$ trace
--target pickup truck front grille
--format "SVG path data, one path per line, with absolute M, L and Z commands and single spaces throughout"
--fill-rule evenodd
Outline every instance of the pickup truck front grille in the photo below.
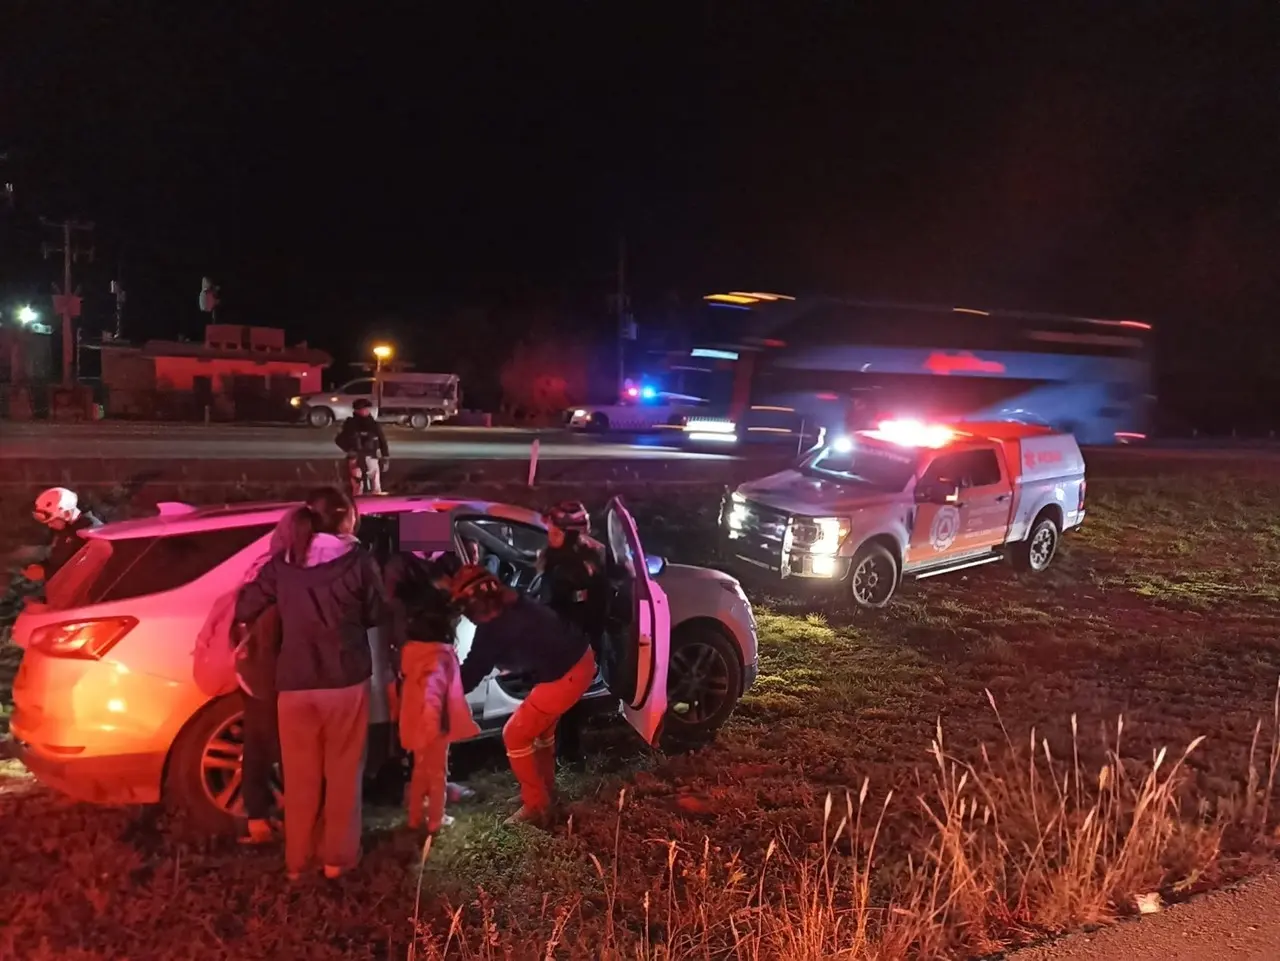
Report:
M 748 501 L 727 504 L 724 522 L 728 548 L 731 555 L 754 566 L 766 568 L 772 571 L 781 571 L 790 517 L 787 513 Z

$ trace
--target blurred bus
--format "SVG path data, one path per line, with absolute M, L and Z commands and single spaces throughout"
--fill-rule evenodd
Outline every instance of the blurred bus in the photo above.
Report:
M 833 298 L 795 298 L 772 293 L 734 292 L 707 296 L 705 317 L 694 333 L 696 348 L 668 367 L 696 367 L 699 390 L 712 403 L 685 422 L 685 432 L 705 441 L 787 440 L 794 443 L 799 436 L 873 425 L 876 419 L 910 417 L 928 421 L 1005 420 L 1041 424 L 1074 434 L 1081 445 L 1107 445 L 1144 440 L 1148 432 L 1152 401 L 1149 323 L 1133 320 L 1104 320 L 1024 312 L 875 303 Z

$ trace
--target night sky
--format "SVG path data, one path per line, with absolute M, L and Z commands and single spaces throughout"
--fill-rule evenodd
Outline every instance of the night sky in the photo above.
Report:
M 89 318 L 107 321 L 106 284 L 119 264 L 129 295 L 127 335 L 197 333 L 200 275 L 216 276 L 238 321 L 277 324 L 341 353 L 366 333 L 430 323 L 452 304 L 604 302 L 623 231 L 637 305 L 735 287 L 1139 317 L 1156 323 L 1167 368 L 1274 370 L 1280 357 L 1277 275 L 1280 249 L 1280 15 L 1272 3 L 876 4 L 845 2 L 769 4 L 420 4 L 357 5 L 215 4 L 144 4 L 8 2 L 0 66 L 0 179 L 16 183 L 16 209 L 0 216 L 0 290 L 8 300 L 47 291 L 56 269 L 40 260 L 37 216 L 76 215 L 99 223 Z

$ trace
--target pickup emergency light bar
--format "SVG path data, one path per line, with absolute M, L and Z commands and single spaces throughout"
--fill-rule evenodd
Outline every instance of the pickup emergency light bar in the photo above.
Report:
M 867 432 L 868 436 L 901 446 L 936 448 L 944 446 L 955 438 L 955 431 L 943 425 L 928 425 L 916 420 L 886 420 L 880 422 L 876 429 Z

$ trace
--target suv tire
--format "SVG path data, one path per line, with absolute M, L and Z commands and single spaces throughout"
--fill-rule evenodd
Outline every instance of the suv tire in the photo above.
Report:
M 235 761 L 238 767 L 228 770 L 229 779 L 239 783 L 240 777 L 239 763 L 242 758 L 242 741 L 226 738 L 227 751 L 219 751 L 214 743 L 216 734 L 242 731 L 243 702 L 240 693 L 217 698 L 200 710 L 180 732 L 171 749 L 165 772 L 163 795 L 166 807 L 199 834 L 228 834 L 236 831 L 236 817 L 219 806 L 212 797 L 205 770 L 206 754 L 211 752 Z M 234 801 L 239 802 L 239 789 L 234 792 Z
M 733 712 L 743 692 L 743 666 L 738 644 L 712 625 L 692 624 L 675 630 L 672 637 L 668 682 L 668 709 L 663 725 L 663 740 L 673 745 L 686 746 L 709 741 Z M 676 710 L 678 703 L 686 705 L 685 711 Z M 682 676 L 675 676 L 678 665 Z

